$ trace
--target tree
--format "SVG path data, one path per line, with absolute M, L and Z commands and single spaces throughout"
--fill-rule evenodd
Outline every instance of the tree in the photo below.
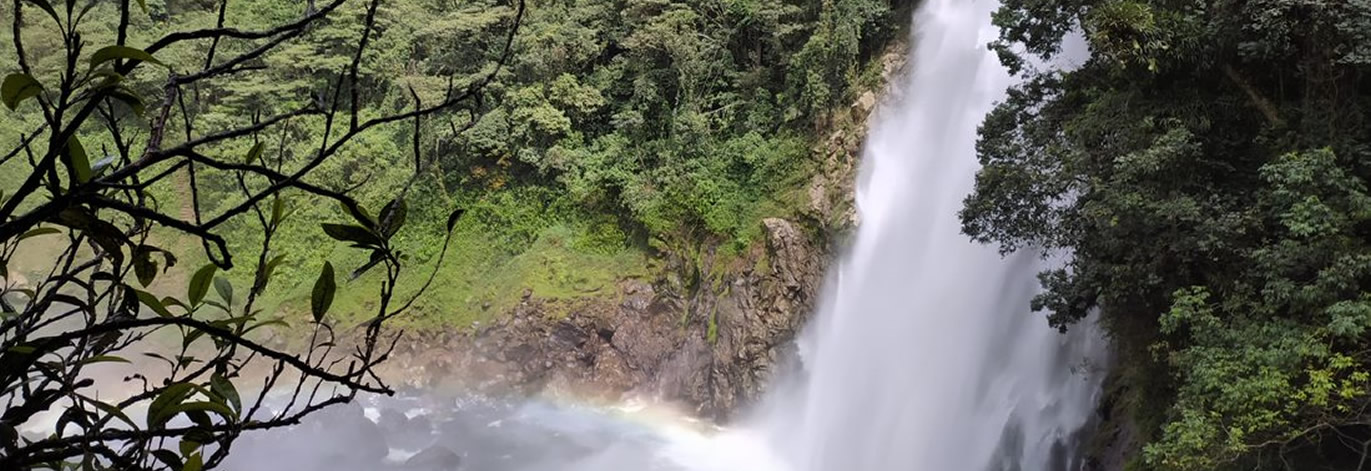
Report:
M 1368 180 L 1368 113 L 1371 4 L 1361 1 L 1256 0 L 1179 2 L 1142 0 L 1012 0 L 995 15 L 1002 34 L 995 46 L 1006 65 L 1022 73 L 1025 79 L 983 122 L 978 149 L 983 168 L 962 213 L 964 231 L 979 241 L 999 244 L 1004 250 L 1067 249 L 1074 255 L 1067 267 L 1042 274 L 1045 291 L 1033 304 L 1063 329 L 1098 310 L 1121 355 L 1116 379 L 1146 444 L 1136 463 L 1141 469 L 1362 469 L 1371 448 L 1371 396 L 1367 301 L 1371 288 Z M 1029 65 L 1058 55 L 1065 36 L 1075 29 L 1084 34 L 1091 55 L 1078 69 L 1037 70 Z
M 422 132 L 446 126 L 454 136 L 479 117 L 481 95 L 507 60 L 525 7 L 519 0 L 505 12 L 500 45 L 483 75 L 450 77 L 435 98 L 424 99 L 410 87 L 411 102 L 379 113 L 365 105 L 378 84 L 363 73 L 377 59 L 373 45 L 386 39 L 377 15 L 385 2 L 336 0 L 295 6 L 304 12 L 257 11 L 282 18 L 263 30 L 225 26 L 230 0 L 216 1 L 205 27 L 179 28 L 172 6 L 138 2 L 17 0 L 11 6 L 14 70 L 0 84 L 2 102 L 22 118 L 32 118 L 17 146 L 0 158 L 0 172 L 24 175 L 14 193 L 0 197 L 0 272 L 6 281 L 0 296 L 0 427 L 0 469 L 208 469 L 220 464 L 242 432 L 293 425 L 310 413 L 366 393 L 391 394 L 375 372 L 400 337 L 383 330 L 386 321 L 405 312 L 433 280 L 462 210 L 452 211 L 438 261 L 414 295 L 396 296 L 406 260 L 389 242 L 405 224 L 411 184 L 433 164 L 419 144 Z M 260 330 L 284 324 L 257 306 L 275 271 L 290 257 L 275 250 L 272 238 L 290 221 L 291 200 L 339 203 L 351 221 L 321 227 L 328 236 L 369 253 L 369 262 L 353 271 L 384 270 L 373 317 L 349 332 L 326 319 L 337 285 L 335 269 L 325 261 L 312 291 L 308 343 L 297 351 L 259 339 Z M 349 145 L 384 127 L 412 126 L 412 176 L 379 211 L 370 211 L 345 188 L 312 182 L 309 177 Z M 246 87 L 307 38 L 327 34 L 336 60 L 313 64 L 308 88 Z M 143 348 L 164 364 L 124 379 L 137 391 L 114 401 L 99 394 L 111 381 L 89 376 L 93 364 L 130 361 L 129 354 Z M 158 296 L 151 286 L 174 265 L 197 254 L 158 244 L 172 233 L 198 241 L 207 260 L 175 294 Z M 28 284 L 8 269 L 25 249 L 42 240 L 57 240 L 58 253 L 42 278 Z M 260 235 L 258 248 L 239 258 L 221 232 L 231 224 L 255 224 Z M 199 116 L 201 101 L 231 99 L 252 111 L 243 117 Z M 51 435 L 31 436 L 19 432 L 25 423 L 48 410 L 61 411 Z M 249 266 L 249 284 L 236 286 L 219 272 Z M 183 204 L 158 200 L 158 185 L 177 188 Z M 144 44 L 133 40 L 145 28 L 166 28 Z M 289 400 L 268 404 L 267 391 L 290 391 Z M 255 395 L 238 387 L 260 372 Z M 205 201 L 203 189 L 213 186 L 217 201 Z M 333 22 L 352 27 L 322 29 Z M 172 336 L 171 348 L 156 348 Z M 180 282 L 162 279 L 163 288 Z

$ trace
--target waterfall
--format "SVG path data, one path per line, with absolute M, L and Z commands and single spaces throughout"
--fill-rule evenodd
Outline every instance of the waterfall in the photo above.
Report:
M 978 124 L 1013 81 L 986 46 L 996 33 L 989 21 L 995 2 L 962 0 L 925 0 L 914 17 L 910 73 L 902 80 L 902 101 L 886 105 L 874 122 L 864 152 L 857 197 L 861 224 L 848 251 L 833 270 L 820 307 L 800 344 L 806 376 L 768 400 L 762 422 L 787 467 L 799 471 L 852 470 L 899 470 L 950 471 L 1075 469 L 1073 438 L 1091 416 L 1103 373 L 1083 366 L 1102 355 L 1103 342 L 1090 325 L 1081 325 L 1065 336 L 1048 326 L 1042 313 L 1029 312 L 1029 301 L 1038 289 L 1035 276 L 1046 265 L 1035 253 L 1001 256 L 995 247 L 976 244 L 960 233 L 958 212 L 978 169 L 975 150 Z

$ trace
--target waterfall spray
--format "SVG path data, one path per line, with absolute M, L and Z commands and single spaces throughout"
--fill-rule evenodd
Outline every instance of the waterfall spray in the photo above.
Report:
M 926 0 L 916 13 L 910 72 L 903 82 L 903 102 L 889 104 L 875 120 L 865 148 L 857 196 L 861 222 L 848 253 L 837 263 L 820 309 L 802 345 L 807 374 L 797 390 L 779 393 L 765 408 L 774 443 L 791 468 L 804 471 L 847 470 L 977 471 L 990 469 L 1073 470 L 1073 437 L 1091 416 L 1102 374 L 1084 374 L 1076 365 L 1102 354 L 1103 342 L 1089 324 L 1063 336 L 1049 327 L 1041 314 L 1027 310 L 1044 262 L 1033 254 L 1000 255 L 995 247 L 975 244 L 961 233 L 957 214 L 978 169 L 975 151 L 978 124 L 1014 81 L 985 46 L 995 35 L 989 16 L 997 4 L 988 1 Z

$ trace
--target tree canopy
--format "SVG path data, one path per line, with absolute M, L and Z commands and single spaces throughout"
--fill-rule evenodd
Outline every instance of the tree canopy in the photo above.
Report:
M 1009 0 L 995 16 L 1003 34 L 993 46 L 1024 79 L 983 123 L 978 149 L 983 168 L 962 213 L 965 233 L 1008 250 L 1068 250 L 1074 255 L 1067 266 L 1041 275 L 1046 292 L 1034 301 L 1062 329 L 1097 310 L 1120 350 L 1119 373 L 1145 444 L 1136 469 L 1359 469 L 1371 442 L 1368 420 L 1371 331 L 1371 198 L 1368 194 L 1371 130 L 1366 125 L 1371 57 L 1371 3 L 1360 1 L 1260 0 L 1157 1 L 1147 0 Z M 1041 70 L 1032 66 L 1058 54 L 1066 35 L 1083 34 L 1091 55 L 1075 70 Z

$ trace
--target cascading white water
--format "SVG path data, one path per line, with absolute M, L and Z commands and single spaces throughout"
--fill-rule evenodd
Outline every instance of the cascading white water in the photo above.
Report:
M 979 123 L 1013 81 L 986 46 L 996 33 L 989 20 L 996 3 L 982 0 L 925 0 L 915 16 L 911 73 L 905 78 L 902 102 L 889 104 L 877 118 L 867 142 L 857 196 L 860 222 L 852 247 L 833 272 L 823 303 L 801 346 L 807 376 L 792 390 L 773 397 L 763 420 L 789 467 L 801 471 L 862 470 L 980 471 L 989 469 L 1060 470 L 1070 467 L 1072 435 L 1084 426 L 1093 408 L 1101 374 L 1075 367 L 1101 355 L 1102 342 L 1088 325 L 1062 336 L 1028 308 L 1042 260 L 1030 254 L 1001 257 L 995 247 L 974 244 L 961 233 L 957 214 L 978 170 L 974 147 Z

